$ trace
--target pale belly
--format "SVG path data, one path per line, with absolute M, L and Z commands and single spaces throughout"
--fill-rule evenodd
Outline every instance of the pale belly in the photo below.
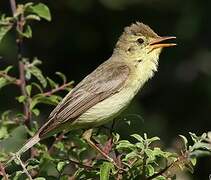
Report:
M 137 93 L 139 90 L 148 79 L 153 76 L 153 71 L 151 70 L 148 71 L 150 72 L 144 71 L 140 68 L 132 74 L 127 83 L 127 87 L 125 87 L 117 93 L 92 107 L 84 113 L 77 119 L 71 123 L 70 127 L 69 125 L 69 130 L 73 129 L 82 128 L 86 128 L 86 129 L 102 125 L 112 120 L 116 117 L 126 108 Z
M 132 90 L 127 88 L 128 89 L 124 89 L 110 97 L 97 104 L 84 113 L 76 120 L 72 123 L 71 124 L 71 129 L 82 128 L 89 128 L 99 126 L 106 123 L 111 120 L 112 120 L 122 112 L 132 100 L 136 93 L 136 88 Z

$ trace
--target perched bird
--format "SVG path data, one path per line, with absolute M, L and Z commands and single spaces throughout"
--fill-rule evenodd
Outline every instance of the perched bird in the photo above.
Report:
M 137 93 L 143 86 L 147 80 L 151 78 L 157 70 L 159 57 L 161 50 L 165 47 L 175 46 L 177 44 L 171 43 L 163 43 L 163 41 L 176 38 L 172 36 L 162 37 L 158 35 L 148 26 L 142 23 L 138 22 L 125 28 L 123 33 L 117 42 L 111 57 L 103 63 L 87 76 L 67 94 L 51 113 L 47 121 L 29 141 L 27 141 L 23 147 L 16 154 L 20 155 L 42 139 L 64 130 L 68 131 L 81 128 L 88 129 L 102 125 L 113 119 L 118 115 L 126 108 Z

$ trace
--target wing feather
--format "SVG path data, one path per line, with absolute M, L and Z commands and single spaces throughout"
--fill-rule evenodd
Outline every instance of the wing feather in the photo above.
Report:
M 61 125 L 68 121 L 69 122 L 73 121 L 83 113 L 95 105 L 99 102 L 102 101 L 111 95 L 119 91 L 123 86 L 128 77 L 130 70 L 128 66 L 122 61 L 117 62 L 113 61 L 107 61 L 86 77 L 69 93 L 66 96 L 56 108 L 52 112 L 49 117 L 49 121 L 40 129 L 40 137 L 44 136 L 57 128 Z

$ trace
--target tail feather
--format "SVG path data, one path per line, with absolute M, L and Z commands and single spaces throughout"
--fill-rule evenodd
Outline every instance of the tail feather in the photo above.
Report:
M 4 167 L 6 167 L 9 163 L 15 159 L 16 159 L 16 156 L 20 156 L 25 152 L 35 145 L 37 143 L 40 141 L 39 133 L 37 133 L 25 143 L 15 154 L 15 156 L 12 156 L 6 163 L 5 165 L 4 163 Z
M 37 132 L 35 135 L 26 142 L 16 154 L 19 155 L 23 154 L 25 152 L 32 147 L 37 143 L 40 141 L 39 135 Z

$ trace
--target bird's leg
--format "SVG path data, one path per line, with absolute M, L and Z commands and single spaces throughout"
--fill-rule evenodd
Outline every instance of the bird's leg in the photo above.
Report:
M 88 129 L 90 130 L 86 130 L 83 134 L 84 141 L 85 139 L 86 141 L 92 148 L 98 152 L 110 162 L 116 166 L 119 170 L 124 170 L 119 166 L 118 166 L 114 160 L 115 159 L 113 159 L 110 157 L 95 144 L 91 139 L 93 129 Z

